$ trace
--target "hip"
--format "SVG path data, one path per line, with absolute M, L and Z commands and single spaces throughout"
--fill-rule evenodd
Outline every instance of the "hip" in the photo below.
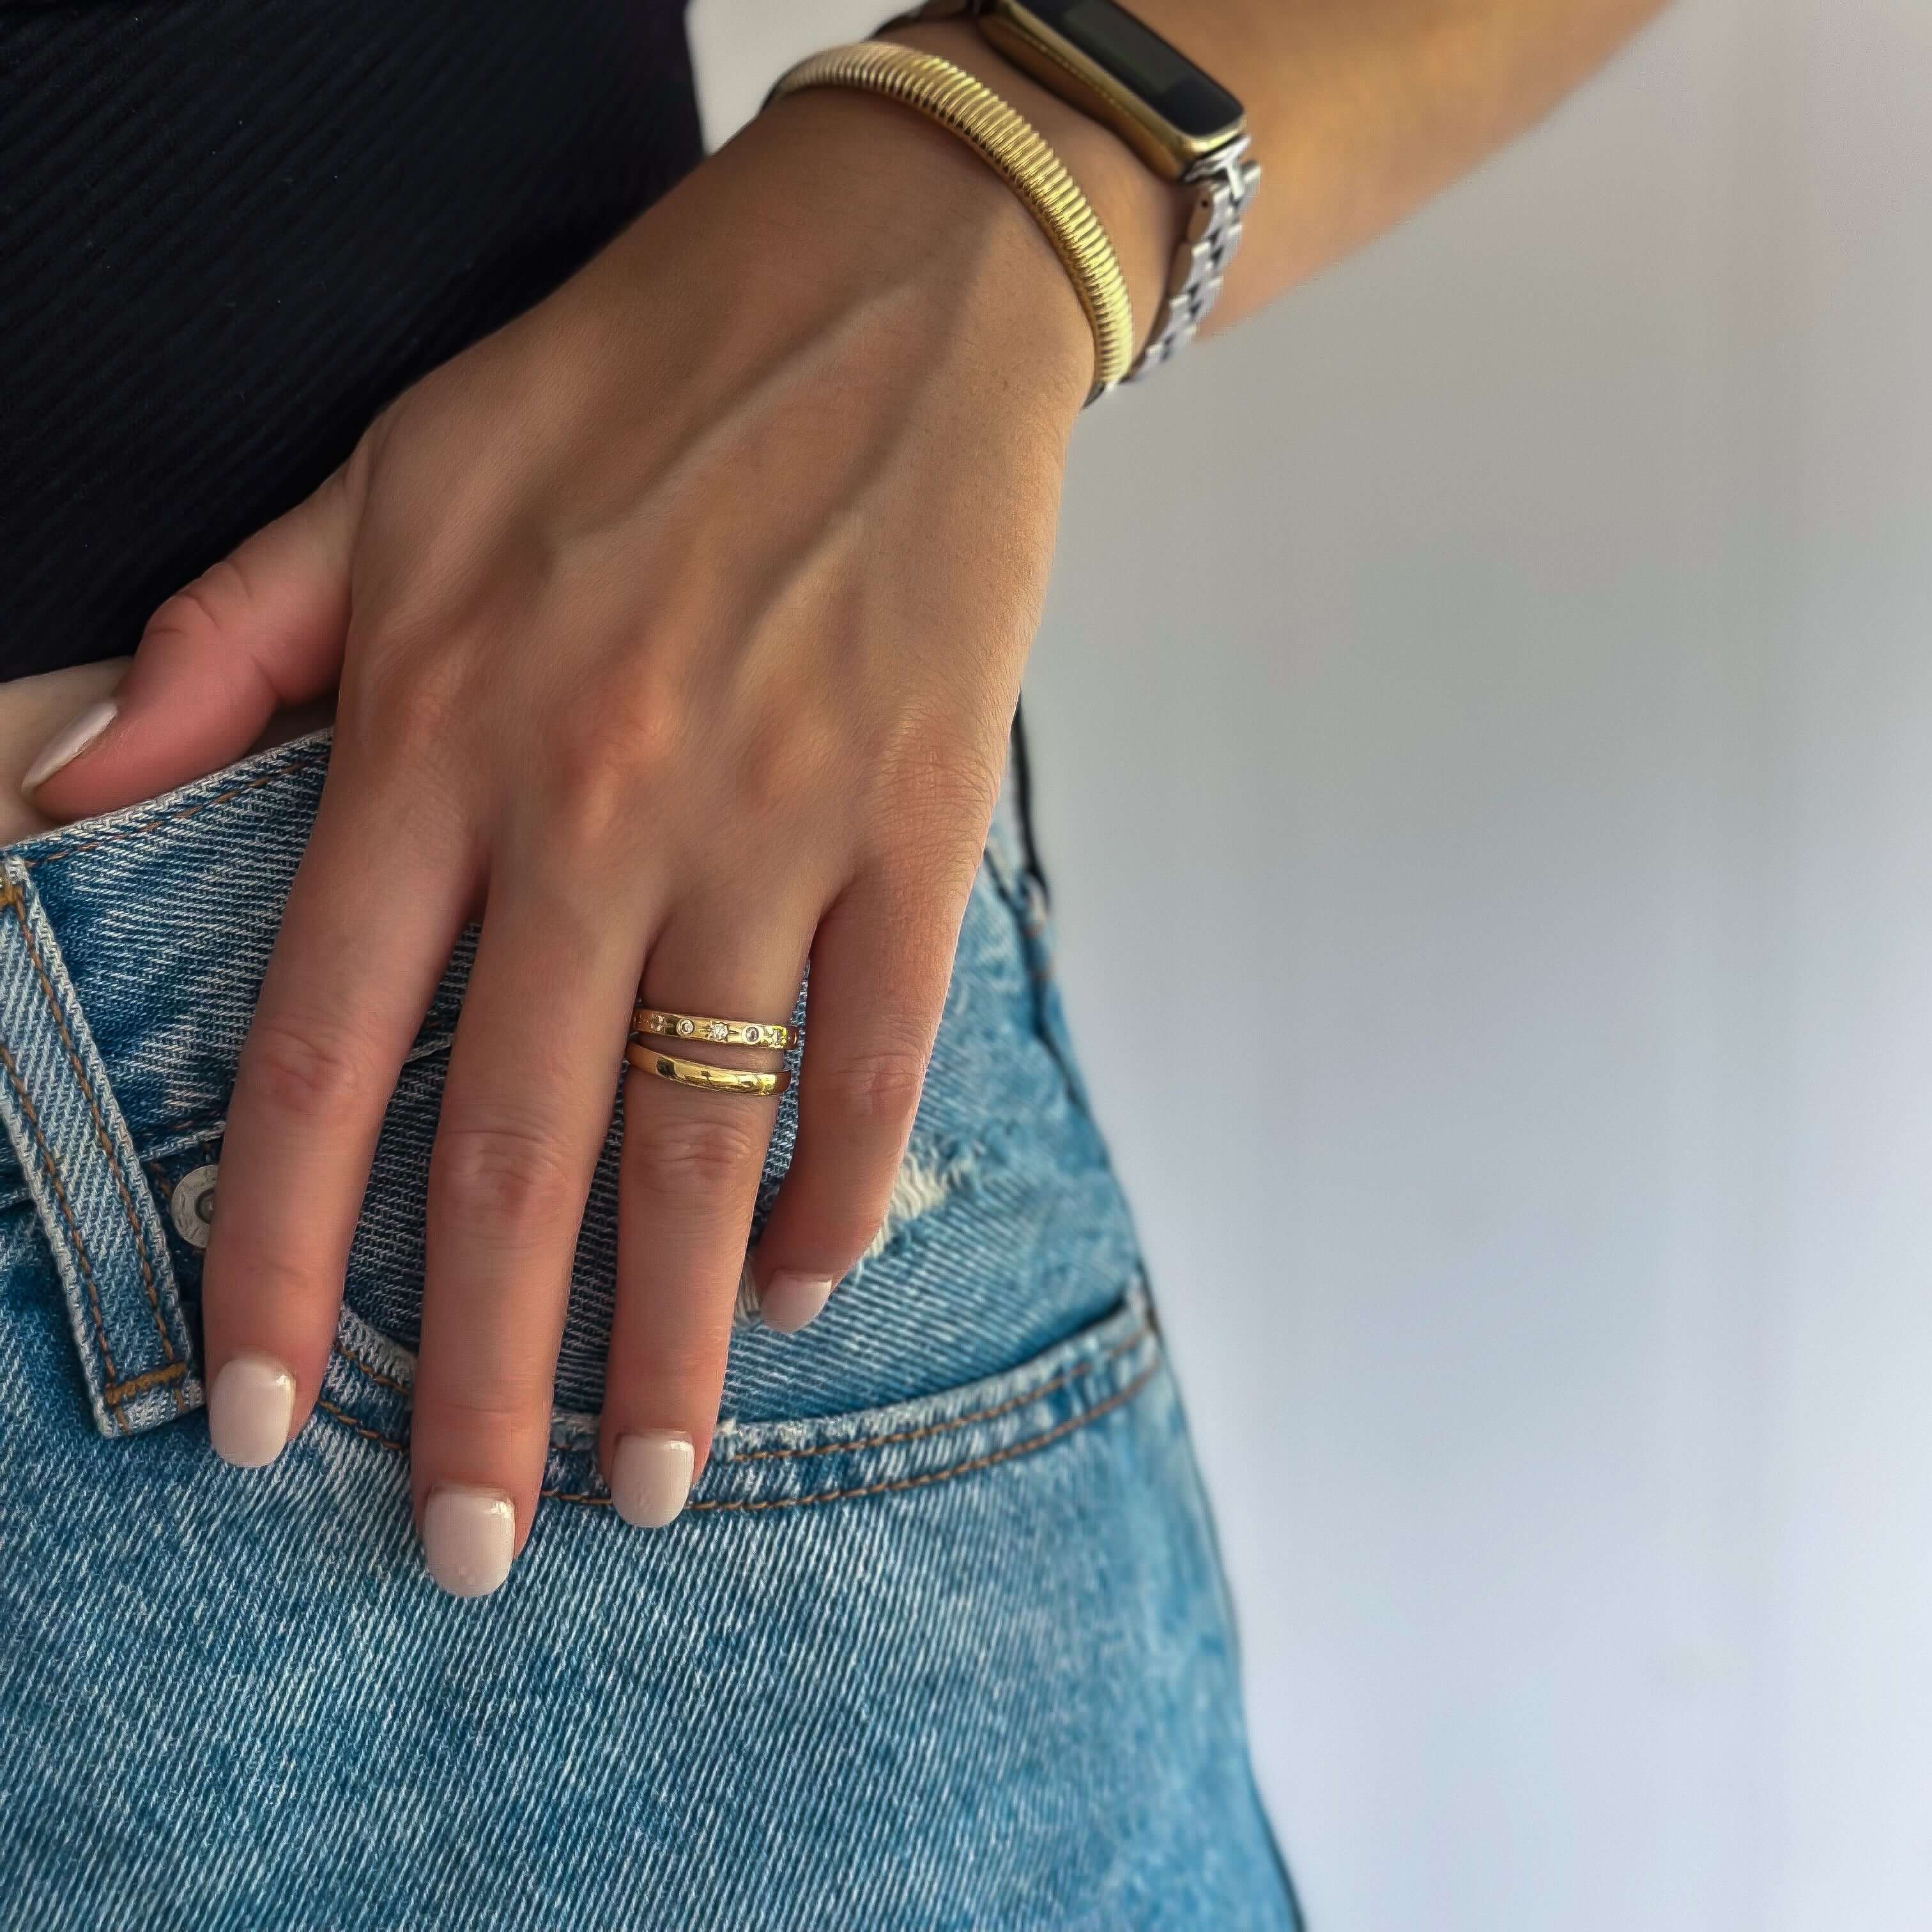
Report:
M 1001 800 L 969 905 L 930 1076 L 885 1231 L 820 1321 L 800 1335 L 736 1332 L 717 1447 L 684 1520 L 646 1542 L 615 1524 L 590 1454 L 614 1258 L 616 1118 L 578 1250 L 543 1505 L 518 1577 L 487 1604 L 443 1598 L 418 1572 L 408 1527 L 406 1435 L 428 1150 L 467 958 L 453 959 L 394 1098 L 364 1207 L 322 1408 L 273 1471 L 236 1472 L 211 1456 L 198 1418 L 198 1266 L 236 1054 L 328 764 L 323 737 L 294 741 L 145 807 L 14 844 L 0 856 L 0 1109 L 14 1160 L 0 1182 L 0 1540 L 2 1892 L 56 1925 L 544 1924 L 574 1904 L 616 1923 L 692 1926 L 1286 1925 L 1291 1912 L 1248 1775 L 1229 1618 L 1206 1512 L 1147 1299 L 1130 1219 L 1088 1110 L 1052 979 L 1051 929 L 1012 799 Z M 784 1113 L 766 1162 L 761 1208 L 782 1185 L 796 1117 Z

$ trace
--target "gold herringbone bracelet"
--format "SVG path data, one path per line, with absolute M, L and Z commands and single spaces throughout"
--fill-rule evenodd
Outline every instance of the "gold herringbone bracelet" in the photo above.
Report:
M 1104 227 L 1071 176 L 1036 128 L 980 81 L 941 57 L 894 43 L 871 40 L 835 48 L 811 56 L 788 70 L 771 89 L 766 105 L 806 88 L 832 86 L 875 92 L 931 118 L 968 144 L 1008 182 L 1062 260 L 1090 322 L 1095 344 L 1095 375 L 1089 402 L 1102 394 L 1124 375 L 1132 356 L 1135 331 L 1124 278 Z

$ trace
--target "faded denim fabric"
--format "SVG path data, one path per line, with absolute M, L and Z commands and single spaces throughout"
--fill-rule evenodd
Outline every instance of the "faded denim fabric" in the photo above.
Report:
M 1042 899 L 1004 800 L 970 903 L 932 1068 L 886 1230 L 812 1328 L 787 1337 L 750 1324 L 736 1334 L 716 1449 L 683 1519 L 652 1534 L 615 1518 L 591 1454 L 614 1272 L 615 1121 L 580 1246 L 542 1510 L 508 1584 L 484 1600 L 447 1598 L 422 1574 L 410 1526 L 406 1455 L 427 1163 L 466 948 L 434 1001 L 392 1106 L 350 1268 L 347 1302 L 318 1414 L 270 1470 L 227 1468 L 209 1450 L 200 1407 L 195 1174 L 217 1162 L 235 1058 L 327 766 L 326 736 L 281 748 L 152 803 L 0 853 L 0 1112 L 14 1158 L 0 1176 L 0 1924 L 44 1928 L 1292 1928 L 1295 1909 L 1253 1790 L 1241 1724 L 1232 1626 L 1210 1528 L 1124 1204 L 1084 1101 L 1052 985 Z M 788 1096 L 764 1174 L 761 1213 L 782 1182 L 796 1125 Z

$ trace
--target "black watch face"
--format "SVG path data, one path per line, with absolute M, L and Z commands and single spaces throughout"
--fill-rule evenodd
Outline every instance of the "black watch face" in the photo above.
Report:
M 1192 140 L 1207 140 L 1240 119 L 1241 103 L 1112 0 L 1023 0 L 1027 10 L 1121 81 L 1169 123 Z

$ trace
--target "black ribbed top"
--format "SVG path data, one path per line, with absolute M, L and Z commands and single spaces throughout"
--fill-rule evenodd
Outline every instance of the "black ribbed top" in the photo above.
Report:
M 679 0 L 110 0 L 111 4 L 0 8 L 0 673 L 13 676 L 130 650 L 152 608 L 260 524 L 307 494 L 346 455 L 376 410 L 404 385 L 551 289 L 697 160 L 700 142 Z

